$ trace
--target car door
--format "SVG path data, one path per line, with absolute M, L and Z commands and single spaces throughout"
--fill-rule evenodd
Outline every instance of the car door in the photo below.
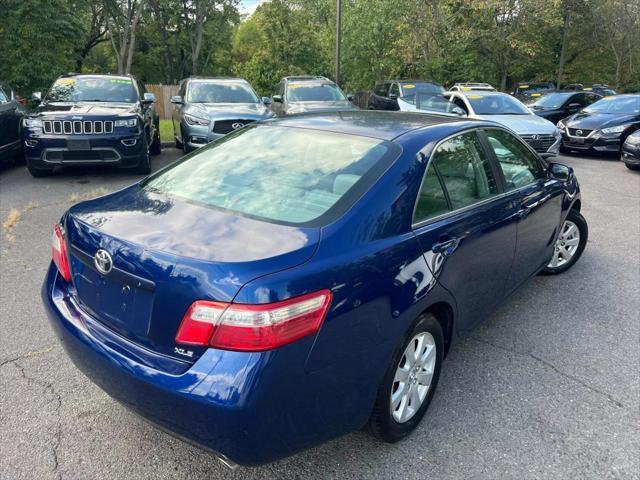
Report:
M 184 108 L 186 100 L 186 89 L 187 81 L 182 81 L 177 95 L 181 97 L 182 103 L 173 103 L 172 114 L 172 121 L 174 136 L 180 139 L 180 141 L 183 141 L 181 131 L 181 113 Z
M 145 125 L 149 132 L 149 137 L 148 141 L 151 143 L 156 134 L 156 128 L 155 117 L 156 107 L 154 102 L 149 104 L 142 104 L 142 109 L 144 117 Z M 138 89 L 141 101 L 142 100 L 147 92 L 146 88 L 142 82 L 137 81 Z
M 400 88 L 398 82 L 393 82 L 389 88 L 389 93 L 388 97 L 386 101 L 386 109 L 388 110 L 395 111 L 399 110 L 399 105 L 397 100 L 400 96 Z
M 424 176 L 414 212 L 413 229 L 434 276 L 455 297 L 460 319 L 458 325 L 460 330 L 469 329 L 494 310 L 503 298 L 516 244 L 516 213 L 513 203 L 504 197 L 499 173 L 476 129 L 471 130 L 442 141 L 433 151 Z
M 369 105 L 369 109 L 374 110 L 382 110 L 386 109 L 385 106 L 387 100 L 387 96 L 389 87 L 389 82 L 380 82 L 375 85 L 374 91 L 370 97 Z
M 544 166 L 538 156 L 520 139 L 506 130 L 495 128 L 485 128 L 484 133 L 500 168 L 508 198 L 512 201 L 517 211 L 517 242 L 514 260 L 507 284 L 511 292 L 546 265 L 552 256 L 555 242 L 560 224 L 563 190 L 561 182 L 548 177 Z
M 274 89 L 274 92 L 272 98 L 271 108 L 274 113 L 279 116 L 285 114 L 285 100 L 286 102 L 285 93 L 285 85 L 284 81 L 280 81 Z M 281 100 L 280 102 L 273 101 L 273 96 L 277 96 L 275 95 L 280 96 Z

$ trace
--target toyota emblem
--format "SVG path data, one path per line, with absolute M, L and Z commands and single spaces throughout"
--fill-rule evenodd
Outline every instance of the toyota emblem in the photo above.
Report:
M 101 273 L 105 275 L 111 272 L 113 266 L 112 257 L 107 251 L 103 249 L 99 249 L 96 253 L 94 257 L 94 264 L 97 270 Z
M 244 123 L 238 122 L 232 124 L 232 129 L 236 130 L 237 129 L 242 128 L 244 125 Z
M 577 129 L 579 130 L 576 130 L 576 135 L 581 136 L 582 136 L 583 132 L 581 129 Z

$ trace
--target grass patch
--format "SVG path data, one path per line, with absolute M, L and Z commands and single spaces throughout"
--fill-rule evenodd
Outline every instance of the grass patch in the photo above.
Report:
M 6 240 L 13 242 L 14 238 L 12 234 L 14 228 L 20 220 L 21 213 L 18 209 L 12 208 L 9 212 L 2 226 L 5 233 Z
M 160 119 L 160 136 L 162 142 L 169 142 L 174 143 L 174 134 L 173 129 L 172 120 L 166 120 Z
M 110 192 L 104 187 L 100 187 L 90 191 L 82 193 L 71 193 L 67 200 L 71 203 L 77 203 L 81 201 L 87 200 L 101 196 L 105 195 Z

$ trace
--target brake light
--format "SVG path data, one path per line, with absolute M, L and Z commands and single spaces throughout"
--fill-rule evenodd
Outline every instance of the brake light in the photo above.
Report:
M 190 306 L 182 320 L 175 339 L 177 343 L 212 347 L 229 350 L 242 351 L 262 351 L 274 349 L 315 333 L 319 330 L 331 302 L 331 293 L 328 289 L 270 304 L 234 304 L 206 301 L 196 301 Z
M 62 228 L 59 224 L 54 225 L 52 240 L 52 258 L 62 277 L 68 282 L 71 280 L 71 273 L 67 255 L 65 240 Z
M 26 98 L 24 97 L 18 97 L 18 103 L 22 106 L 26 106 Z

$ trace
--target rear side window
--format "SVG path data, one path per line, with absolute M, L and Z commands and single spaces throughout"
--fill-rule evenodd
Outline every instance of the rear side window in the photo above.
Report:
M 445 213 L 450 210 L 457 210 L 474 204 L 498 194 L 498 186 L 489 160 L 475 132 L 469 132 L 455 137 L 440 144 L 434 152 L 420 192 L 414 216 L 414 223 Z
M 369 187 L 398 155 L 400 150 L 397 145 L 377 139 L 306 129 L 263 125 L 246 128 L 206 147 L 187 159 L 151 178 L 145 183 L 147 188 L 206 205 L 265 220 L 297 225 L 317 225 L 323 222 L 314 222 L 340 202 L 350 205 L 355 199 L 354 191 Z
M 489 142 L 495 153 L 502 171 L 505 178 L 507 191 L 522 187 L 532 183 L 539 179 L 544 178 L 544 172 L 535 155 L 520 141 L 511 134 L 503 130 L 496 130 L 488 129 L 486 132 Z
M 6 103 L 9 101 L 8 97 L 0 87 L 0 104 L 2 103 Z

